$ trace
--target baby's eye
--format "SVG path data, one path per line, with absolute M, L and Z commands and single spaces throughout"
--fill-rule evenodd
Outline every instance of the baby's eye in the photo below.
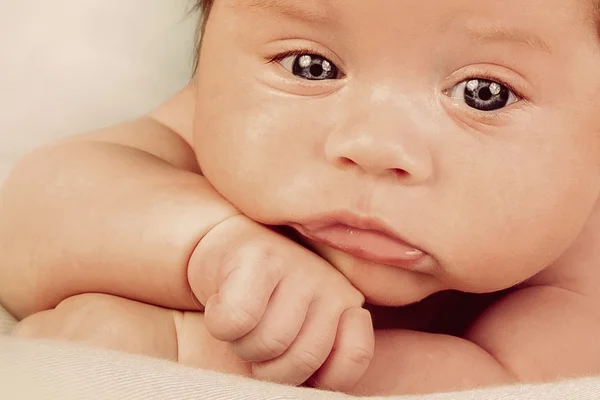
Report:
M 468 106 L 481 111 L 492 111 L 500 109 L 514 103 L 519 100 L 516 94 L 511 90 L 502 84 L 486 79 L 475 78 L 466 80 L 458 84 L 451 89 L 449 93 L 450 97 L 455 99 L 464 101 Z
M 338 79 L 340 74 L 339 70 L 335 64 L 323 57 L 315 54 L 302 54 L 300 55 L 291 55 L 284 58 L 280 61 L 280 64 L 289 71 L 299 77 L 308 80 L 325 80 Z

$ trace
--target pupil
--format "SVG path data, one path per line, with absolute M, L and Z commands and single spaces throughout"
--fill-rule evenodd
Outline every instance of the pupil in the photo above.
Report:
M 511 93 L 509 89 L 493 81 L 482 79 L 474 79 L 467 82 L 464 92 L 464 99 L 467 105 L 475 109 L 482 111 L 490 111 L 497 110 L 506 106 L 510 98 Z
M 310 68 L 310 73 L 314 76 L 320 77 L 323 73 L 323 68 L 321 65 L 317 64 L 313 64 Z
M 338 79 L 338 70 L 335 65 L 323 57 L 315 55 L 303 55 L 295 59 L 293 65 L 291 73 L 303 79 L 310 80 L 325 80 Z
M 481 100 L 485 101 L 489 101 L 493 96 L 489 87 L 483 87 L 485 88 L 481 88 L 478 94 Z

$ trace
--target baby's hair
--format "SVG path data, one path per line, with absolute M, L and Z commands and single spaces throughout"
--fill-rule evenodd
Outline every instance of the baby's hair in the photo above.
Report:
M 198 27 L 196 31 L 195 44 L 194 58 L 193 63 L 193 72 L 195 76 L 195 74 L 198 67 L 201 43 L 201 37 L 204 32 L 208 16 L 212 7 L 214 0 L 195 0 L 194 10 L 198 13 L 199 16 Z

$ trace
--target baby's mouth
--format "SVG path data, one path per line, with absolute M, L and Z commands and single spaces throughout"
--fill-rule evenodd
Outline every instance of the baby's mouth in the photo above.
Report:
M 368 261 L 408 269 L 414 269 L 426 257 L 426 253 L 390 233 L 376 221 L 363 219 L 347 214 L 339 214 L 335 216 L 328 216 L 296 224 L 291 224 L 300 234 L 314 242 L 322 244 Z

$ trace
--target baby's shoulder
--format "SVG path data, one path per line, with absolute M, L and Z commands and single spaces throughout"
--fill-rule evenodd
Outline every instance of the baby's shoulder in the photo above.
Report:
M 581 338 L 600 334 L 600 266 L 600 213 L 595 212 L 575 241 L 561 257 L 535 276 L 515 287 L 488 307 L 471 326 L 466 334 L 467 337 L 490 347 L 500 346 L 501 340 L 529 342 L 539 340 L 540 346 L 544 343 L 549 346 L 564 340 L 577 341 Z
M 187 140 L 171 128 L 152 116 L 144 116 L 139 118 L 80 134 L 64 139 L 57 143 L 64 143 L 91 142 L 125 146 L 144 151 L 151 155 L 159 157 L 175 167 L 193 172 L 200 173 L 195 153 Z
M 543 287 L 547 291 L 554 293 L 561 291 L 569 292 L 574 296 L 580 296 L 595 304 L 600 308 L 600 204 L 596 206 L 583 229 L 571 246 L 554 262 L 542 271 L 524 283 L 523 288 Z

